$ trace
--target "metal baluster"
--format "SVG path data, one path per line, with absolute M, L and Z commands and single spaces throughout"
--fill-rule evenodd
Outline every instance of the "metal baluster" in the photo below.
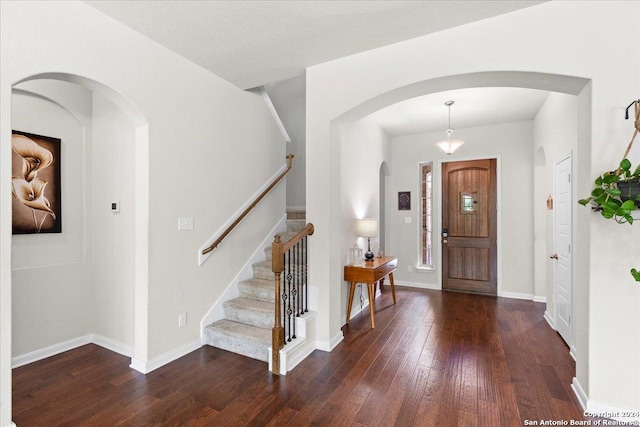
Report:
M 302 255 L 302 246 L 300 240 L 296 245 L 296 250 L 298 254 L 299 261 L 297 270 L 298 284 L 298 305 L 296 308 L 296 316 L 299 317 L 302 313 L 301 306 L 302 308 L 302 298 L 303 296 L 301 287 L 302 285 L 302 281 L 301 270 L 304 263 L 304 259 Z
M 296 319 L 295 319 L 297 312 L 296 304 L 298 303 L 297 299 L 297 285 L 298 281 L 297 272 L 297 266 L 299 262 L 297 252 L 297 244 L 292 248 L 293 254 L 293 273 L 292 296 L 293 303 L 292 304 L 292 339 L 296 339 Z
M 288 341 L 291 342 L 292 338 L 292 315 L 293 311 L 291 305 L 291 289 L 292 275 L 291 270 L 292 266 L 291 259 L 291 249 L 287 250 L 288 256 L 288 266 L 287 281 L 288 287 L 287 291 L 289 296 L 288 301 L 287 313 L 288 325 Z
M 282 297 L 281 295 L 282 303 L 282 312 L 284 313 L 286 310 L 287 297 L 286 286 L 286 276 L 285 278 L 285 282 L 282 287 Z M 287 322 L 285 317 L 284 316 L 282 320 L 283 326 L 283 333 L 285 338 L 286 338 L 286 328 Z M 287 257 L 286 253 L 283 253 L 283 264 L 286 271 L 286 263 Z M 284 345 L 286 345 L 286 339 L 284 339 L 283 340 Z
M 305 296 L 304 307 L 304 312 L 308 312 L 308 286 L 307 279 L 308 257 L 308 244 L 307 236 L 305 236 L 303 245 L 304 247 L 304 252 L 305 262 L 303 266 L 303 287 Z

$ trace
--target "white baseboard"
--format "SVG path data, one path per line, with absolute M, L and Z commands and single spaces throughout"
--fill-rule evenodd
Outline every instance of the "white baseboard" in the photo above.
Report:
M 573 390 L 581 406 L 583 411 L 586 411 L 588 404 L 588 398 L 584 390 L 575 376 L 572 381 L 571 387 Z
M 146 362 L 132 357 L 130 367 L 144 374 L 149 373 L 185 355 L 202 347 L 201 339 L 199 337 L 198 339 L 174 349 L 150 360 Z
M 534 302 L 547 303 L 547 297 L 539 296 L 534 296 L 533 299 Z
M 92 343 L 100 346 L 116 353 L 129 357 L 134 357 L 134 348 L 128 345 L 103 336 L 98 334 L 91 334 L 92 339 Z
M 553 330 L 557 330 L 556 326 L 555 328 L 555 323 L 553 318 L 548 311 L 545 311 L 544 316 L 544 318 Z
M 87 334 L 87 335 L 79 337 L 59 343 L 21 355 L 12 358 L 12 369 L 32 363 L 88 344 L 92 343 L 117 353 L 128 357 L 132 357 L 134 353 L 133 347 L 98 334 Z
M 41 349 L 18 356 L 12 358 L 12 369 L 22 366 L 89 344 L 94 344 L 123 355 L 132 358 L 130 367 L 144 374 L 148 373 L 185 355 L 201 347 L 202 345 L 200 339 L 198 339 L 157 357 L 147 362 L 141 361 L 133 357 L 134 353 L 134 349 L 126 344 L 116 341 L 98 334 L 87 334 L 87 335 L 76 338 Z
M 90 334 L 79 337 L 59 343 L 37 350 L 21 355 L 12 358 L 12 369 L 32 363 L 79 347 L 88 344 L 92 343 L 92 335 Z
M 511 292 L 499 292 L 497 297 L 526 300 L 533 300 L 535 295 L 531 294 L 519 293 Z
M 576 350 L 575 346 L 571 345 L 570 348 L 570 353 L 569 353 L 572 358 L 573 358 L 574 362 L 577 362 L 577 357 Z
M 441 290 L 441 286 L 437 284 L 425 283 L 418 282 L 398 281 L 397 280 L 393 283 L 398 286 L 417 288 L 424 289 L 437 290 Z M 389 285 L 388 281 L 385 281 L 385 285 Z
M 285 364 L 285 370 L 280 372 L 288 372 L 292 370 L 300 363 L 310 355 L 315 349 L 314 342 L 305 339 L 295 353 L 291 356 L 287 356 Z
M 625 423 L 619 425 L 636 425 L 640 424 L 640 417 L 636 416 L 628 416 L 630 417 L 620 416 L 623 414 L 638 414 L 637 410 L 630 409 L 592 400 L 588 398 L 588 396 L 580 384 L 576 377 L 574 377 L 571 386 L 586 416 L 604 418 L 608 418 Z
M 333 337 L 330 341 L 322 341 L 316 340 L 316 342 L 315 347 L 320 350 L 327 352 L 331 352 L 344 338 L 344 337 L 341 330 L 340 332 Z

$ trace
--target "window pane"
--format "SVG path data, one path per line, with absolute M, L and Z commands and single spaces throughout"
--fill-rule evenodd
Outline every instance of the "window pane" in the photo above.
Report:
M 421 172 L 421 197 L 422 199 L 420 216 L 421 220 L 420 240 L 421 246 L 420 251 L 421 265 L 427 267 L 432 267 L 433 263 L 432 254 L 432 163 L 425 163 L 420 166 Z

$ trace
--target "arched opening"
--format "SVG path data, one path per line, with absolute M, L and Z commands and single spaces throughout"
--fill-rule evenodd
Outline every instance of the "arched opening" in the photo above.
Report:
M 24 78 L 12 86 L 11 116 L 13 130 L 60 139 L 60 154 L 55 165 L 60 168 L 61 206 L 58 214 L 62 223 L 62 233 L 14 235 L 12 240 L 13 338 L 13 366 L 19 366 L 92 341 L 113 351 L 132 357 L 132 367 L 139 370 L 136 361 L 147 361 L 148 217 L 149 180 L 148 175 L 148 125 L 141 113 L 117 92 L 101 83 L 79 76 L 61 73 L 44 73 Z
M 428 80 L 389 90 L 363 102 L 330 121 L 329 175 L 344 185 L 345 180 L 340 178 L 340 173 L 346 169 L 341 163 L 350 161 L 340 151 L 339 147 L 344 147 L 344 135 L 341 130 L 385 107 L 395 103 L 419 96 L 459 89 L 483 87 L 507 87 L 536 89 L 570 95 L 576 99 L 578 105 L 588 106 L 591 101 L 591 96 L 589 80 L 584 78 L 540 73 L 495 71 L 448 76 Z M 590 180 L 590 168 L 591 144 L 590 135 L 579 133 L 576 137 L 576 181 Z M 328 194 L 328 206 L 338 206 L 341 201 L 348 200 L 340 185 L 331 185 Z M 587 270 L 589 259 L 588 248 L 575 254 L 574 271 Z M 589 128 L 591 118 L 587 108 L 578 108 L 574 118 L 581 127 Z M 327 269 L 330 283 L 340 283 L 340 265 L 330 261 Z M 586 232 L 575 238 L 581 241 L 588 241 L 589 228 L 584 218 L 577 217 L 574 226 Z M 333 224 L 340 224 L 342 220 L 329 211 L 328 223 Z M 582 301 L 588 300 L 588 285 L 580 290 L 581 296 L 576 298 Z M 513 292 L 514 296 L 533 298 L 535 290 L 530 288 L 527 294 Z M 329 249 L 339 247 L 338 241 L 331 235 L 328 244 Z M 532 258 L 527 262 L 533 267 L 534 252 L 532 240 L 530 250 Z M 583 283 L 588 283 L 589 278 L 576 273 L 576 281 L 580 275 Z M 531 218 L 530 232 L 533 236 L 533 213 L 530 212 Z M 527 173 L 533 174 L 533 160 Z M 499 268 L 506 268 L 504 262 L 499 263 Z M 332 312 L 340 311 L 344 304 L 342 300 L 339 309 Z M 339 323 L 332 320 L 330 328 Z M 531 197 L 530 193 L 523 193 L 523 197 Z M 310 206 L 316 206 L 315 200 L 311 200 Z M 409 267 L 402 265 L 404 271 Z M 535 147 L 531 146 L 532 154 Z M 515 268 L 509 264 L 510 269 Z

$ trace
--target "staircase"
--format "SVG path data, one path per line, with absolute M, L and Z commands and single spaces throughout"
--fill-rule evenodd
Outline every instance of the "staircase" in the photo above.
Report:
M 274 303 L 275 297 L 274 274 L 272 270 L 271 245 L 265 251 L 265 260 L 252 265 L 253 277 L 238 283 L 239 297 L 223 303 L 224 318 L 204 328 L 204 343 L 219 348 L 266 362 L 269 362 L 269 347 L 271 347 L 272 331 L 274 324 Z M 300 219 L 287 219 L 286 224 L 286 232 L 280 234 L 282 241 L 287 241 L 306 226 L 305 218 Z

